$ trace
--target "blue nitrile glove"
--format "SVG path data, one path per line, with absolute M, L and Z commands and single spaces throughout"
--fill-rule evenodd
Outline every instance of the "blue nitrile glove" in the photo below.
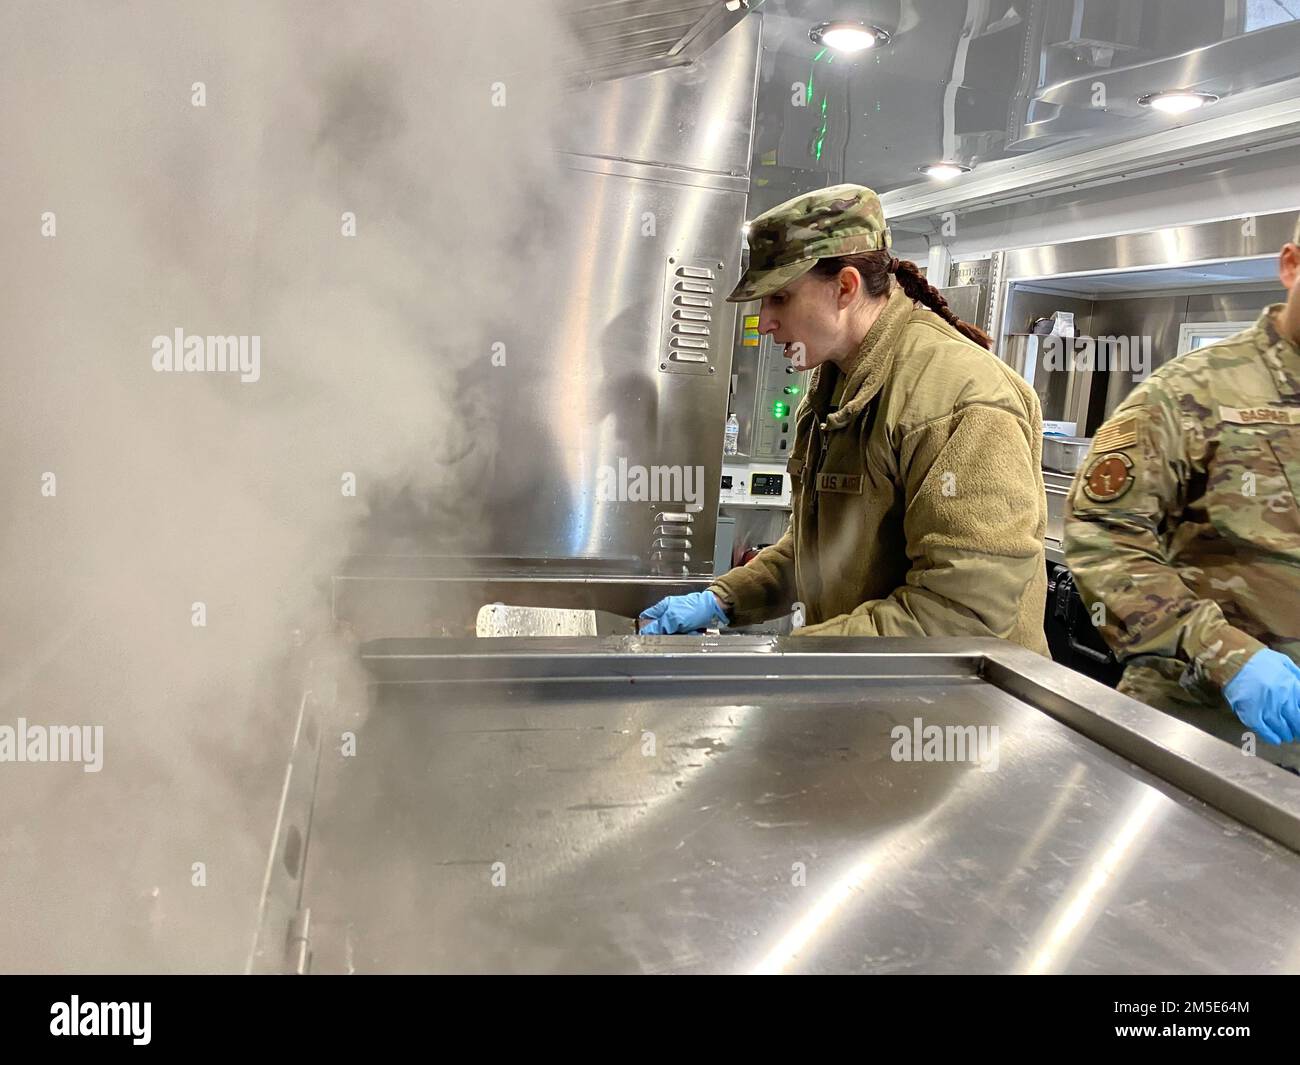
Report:
M 715 624 L 721 628 L 729 623 L 726 613 L 716 596 L 709 590 L 664 598 L 641 614 L 642 621 L 639 632 L 643 634 L 669 634 L 698 631 Z
M 1300 669 L 1287 655 L 1268 649 L 1254 653 L 1223 690 L 1223 694 L 1240 720 L 1268 743 L 1279 744 L 1300 738 Z

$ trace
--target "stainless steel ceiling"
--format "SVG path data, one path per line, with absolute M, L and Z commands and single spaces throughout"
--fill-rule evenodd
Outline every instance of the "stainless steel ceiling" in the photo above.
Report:
M 943 157 L 980 168 L 1015 158 L 1062 157 L 1236 114 L 1300 97 L 1300 0 L 862 0 L 763 0 L 754 7 L 764 18 L 764 46 L 755 147 L 753 214 L 795 193 L 841 180 L 862 182 L 882 192 L 933 185 L 917 168 Z M 851 58 L 824 53 L 807 38 L 811 25 L 836 17 L 856 17 L 894 32 L 891 44 Z M 1139 95 L 1174 86 L 1215 92 L 1224 99 L 1200 112 L 1174 117 L 1138 107 Z M 793 84 L 812 82 L 808 107 L 792 103 Z M 1275 131 L 1260 129 L 1261 143 Z

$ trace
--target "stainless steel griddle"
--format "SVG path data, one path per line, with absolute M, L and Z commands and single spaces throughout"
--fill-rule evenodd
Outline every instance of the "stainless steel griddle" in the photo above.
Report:
M 367 696 L 326 709 L 314 693 L 304 697 L 251 965 L 256 971 L 651 972 L 1296 972 L 1300 963 L 1300 779 L 1052 663 L 1004 642 L 723 637 L 371 641 L 361 653 L 372 680 Z M 895 761 L 899 726 L 916 727 L 997 727 L 996 768 L 991 761 Z M 356 733 L 356 755 L 341 754 L 341 731 Z

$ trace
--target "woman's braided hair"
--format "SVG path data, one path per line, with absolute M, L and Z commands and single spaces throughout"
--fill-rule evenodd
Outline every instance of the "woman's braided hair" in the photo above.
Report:
M 929 283 L 914 262 L 893 257 L 886 249 L 870 252 L 820 259 L 809 273 L 823 277 L 835 277 L 843 268 L 850 267 L 856 269 L 862 278 L 864 291 L 871 296 L 882 296 L 888 293 L 891 273 L 905 294 L 912 300 L 922 304 L 941 317 L 966 338 L 987 349 L 992 349 L 992 338 L 979 327 L 964 321 L 952 312 L 942 294 Z

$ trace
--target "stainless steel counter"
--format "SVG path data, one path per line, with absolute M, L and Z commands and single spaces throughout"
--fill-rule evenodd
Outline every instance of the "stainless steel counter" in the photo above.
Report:
M 1300 971 L 1300 780 L 1040 657 L 1000 641 L 779 639 L 725 636 L 565 640 L 379 640 L 363 648 L 372 683 L 367 704 L 323 710 L 306 697 L 270 868 L 253 970 L 524 972 L 1265 972 Z M 978 760 L 894 760 L 927 752 L 894 730 L 974 726 L 988 742 Z M 342 731 L 355 732 L 356 755 L 341 754 Z

